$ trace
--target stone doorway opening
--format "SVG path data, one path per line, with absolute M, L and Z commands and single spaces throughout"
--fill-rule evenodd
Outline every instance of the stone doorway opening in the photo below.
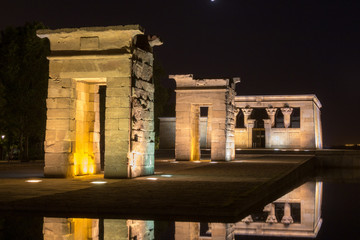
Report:
M 106 78 L 96 78 L 92 79 L 74 79 L 75 87 L 75 140 L 73 152 L 74 154 L 74 176 L 98 173 L 101 168 L 101 153 L 100 149 L 101 135 L 100 127 L 101 123 L 100 118 L 100 99 L 99 88 L 106 84 Z
M 252 133 L 252 148 L 265 148 L 265 129 L 263 128 L 253 128 Z
M 199 132 L 200 138 L 200 160 L 203 161 L 210 161 L 211 159 L 211 126 L 209 114 L 209 110 L 210 106 L 200 106 L 200 120 L 199 124 L 200 128 L 200 134 Z

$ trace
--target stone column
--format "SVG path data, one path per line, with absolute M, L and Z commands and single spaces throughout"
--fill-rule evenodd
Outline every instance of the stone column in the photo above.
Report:
M 216 106 L 214 103 L 213 110 L 212 114 L 213 112 L 212 124 L 211 129 L 212 127 L 211 146 L 211 160 L 216 161 L 223 161 L 228 159 L 226 159 L 227 131 L 226 119 L 227 113 L 227 108 L 226 104 L 222 103 L 216 103 Z
M 129 170 L 128 157 L 130 159 L 134 156 L 127 156 L 130 151 L 131 114 L 131 97 L 130 99 L 131 91 L 131 78 L 112 77 L 107 79 L 105 123 L 105 167 L 104 172 L 106 178 L 127 178 L 129 175 Z
M 254 109 L 248 108 L 245 108 L 241 109 L 244 115 L 244 123 L 245 127 L 248 127 L 248 120 L 253 110 Z
M 271 141 L 270 143 L 271 137 L 271 119 L 263 119 L 264 123 L 265 133 L 265 146 L 266 148 L 270 148 L 271 146 Z
M 275 115 L 277 111 L 277 108 L 266 108 L 266 111 L 270 119 L 271 123 L 271 127 L 274 127 L 275 125 Z
M 211 239 L 214 240 L 232 240 L 234 237 L 234 228 L 233 224 L 217 223 L 211 223 Z
M 284 124 L 285 128 L 288 128 L 290 126 L 291 120 L 291 116 L 293 109 L 294 108 L 285 107 L 287 108 L 281 108 L 282 113 L 284 117 Z
M 277 223 L 277 220 L 275 214 L 275 204 L 273 203 L 271 203 L 267 205 L 264 210 L 269 212 L 268 215 L 267 220 L 266 218 L 266 223 Z
M 197 222 L 175 222 L 175 240 L 191 240 L 198 239 L 200 231 L 200 224 Z
M 74 176 L 74 159 L 72 151 L 75 147 L 76 138 L 75 129 L 76 103 L 76 81 L 70 78 L 50 78 L 48 84 L 48 94 L 46 102 L 47 108 L 46 134 L 44 143 L 45 159 L 44 175 L 54 177 L 70 177 Z
M 286 225 L 291 224 L 293 223 L 293 219 L 291 215 L 291 208 L 290 204 L 286 202 L 284 208 L 284 215 L 281 221 L 281 223 L 288 224 Z
M 248 148 L 252 148 L 252 144 L 253 132 L 252 132 L 255 125 L 255 121 L 257 120 L 253 119 L 249 119 L 247 120 L 248 124 L 247 122 L 248 139 Z
M 193 105 L 195 104 L 191 105 L 191 120 L 190 118 L 191 124 L 191 150 L 190 161 L 195 161 L 200 160 L 200 130 L 199 126 L 200 122 L 200 106 L 198 105 Z

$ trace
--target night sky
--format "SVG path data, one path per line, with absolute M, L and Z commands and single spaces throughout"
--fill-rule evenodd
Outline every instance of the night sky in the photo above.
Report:
M 322 111 L 323 133 L 325 146 L 349 143 L 360 143 L 360 97 L 359 93 L 360 81 L 360 1 L 302 0 L 216 0 L 212 2 L 208 0 L 166 0 L 162 1 L 152 0 L 105 0 L 99 1 L 89 0 L 83 1 L 15 0 L 2 2 L 0 10 L 0 29 L 10 26 L 19 26 L 27 22 L 40 21 L 52 29 L 68 27 L 98 26 L 139 24 L 145 28 L 145 33 L 159 35 L 165 44 L 155 49 L 155 55 L 169 74 L 182 74 L 193 73 L 196 78 L 241 77 L 242 82 L 238 84 L 237 91 L 239 95 L 274 94 L 316 94 L 323 105 Z

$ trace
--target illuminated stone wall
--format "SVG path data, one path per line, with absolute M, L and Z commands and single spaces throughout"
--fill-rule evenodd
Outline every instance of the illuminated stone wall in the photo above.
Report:
M 77 175 L 100 173 L 100 146 L 99 85 L 106 85 L 105 138 L 105 177 L 112 178 L 127 178 L 153 173 L 154 169 L 153 97 L 154 91 L 152 79 L 152 68 L 153 60 L 152 47 L 161 44 L 158 38 L 145 35 L 139 25 L 98 27 L 72 29 L 38 30 L 37 36 L 50 39 L 51 54 L 49 58 L 49 82 L 47 104 L 47 120 L 45 146 L 45 175 L 52 177 L 71 177 Z
M 278 128 L 272 124 L 270 112 L 268 118 L 264 120 L 265 124 L 265 148 L 297 148 L 302 149 L 306 148 L 311 149 L 317 149 L 322 148 L 321 111 L 320 113 L 321 104 L 315 95 L 270 95 L 268 96 L 236 96 L 235 99 L 236 108 L 243 109 L 247 108 L 252 109 L 260 108 L 271 109 L 275 112 L 282 112 L 284 115 L 284 121 L 286 126 L 286 117 L 291 121 L 292 114 L 291 110 L 294 108 L 300 108 L 300 128 L 293 128 L 289 126 L 281 128 Z M 252 129 L 255 125 L 250 122 L 256 120 L 249 118 L 250 124 L 244 128 L 238 128 L 235 130 L 236 134 L 236 148 L 252 148 Z M 286 109 L 290 109 L 290 112 L 286 113 Z
M 206 123 L 208 135 L 207 137 L 211 143 L 211 160 L 224 160 L 228 161 L 234 159 L 235 155 L 234 130 L 235 130 L 235 107 L 234 103 L 235 91 L 235 85 L 240 79 L 193 79 L 193 75 L 174 75 L 169 77 L 176 79 L 176 122 L 175 145 L 175 156 L 177 160 L 184 160 L 191 161 L 200 159 L 200 107 L 208 107 L 208 112 L 207 123 Z
M 265 148 L 277 148 L 322 149 L 321 106 L 321 104 L 315 95 L 294 95 L 270 96 L 235 96 L 235 104 L 238 111 L 231 111 L 230 117 L 238 113 L 243 115 L 248 114 L 244 120 L 246 127 L 240 128 L 235 128 L 234 135 L 235 148 L 242 149 L 253 148 L 253 134 L 252 130 L 256 123 L 255 119 L 251 119 L 251 110 L 258 108 L 267 109 L 269 116 L 265 119 L 259 121 L 264 121 L 265 139 Z M 175 131 L 180 134 L 181 139 L 178 139 L 179 146 L 182 150 L 186 145 L 179 141 L 185 142 L 189 138 L 184 138 L 185 134 L 189 134 L 187 129 L 190 129 L 189 116 L 184 114 L 190 103 L 179 102 L 180 106 L 177 106 L 177 116 L 183 119 L 169 118 L 160 118 L 160 148 L 165 149 L 175 149 Z M 280 112 L 285 105 L 289 108 L 300 108 L 300 127 L 291 127 L 291 126 L 280 128 L 275 126 L 275 114 Z M 211 122 L 211 115 L 208 118 L 200 119 L 200 142 L 201 148 L 207 148 L 211 147 L 211 136 L 207 135 L 206 132 L 212 131 Z M 191 90 L 185 90 L 179 94 L 179 101 L 183 101 L 182 96 L 188 97 L 185 95 Z M 175 121 L 180 126 L 179 128 L 175 128 Z M 290 113 L 288 117 L 289 122 L 292 116 Z M 226 120 L 232 122 L 232 117 Z M 196 100 L 197 96 L 192 98 Z M 205 98 L 204 102 L 208 101 Z

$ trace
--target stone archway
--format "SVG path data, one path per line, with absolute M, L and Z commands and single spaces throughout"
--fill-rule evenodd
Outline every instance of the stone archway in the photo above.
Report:
M 169 77 L 175 79 L 176 83 L 176 122 L 175 145 L 175 156 L 177 160 L 189 160 L 191 161 L 200 160 L 200 148 L 199 115 L 201 107 L 208 107 L 207 121 L 208 132 L 211 150 L 211 160 L 216 161 L 227 161 L 234 160 L 235 156 L 235 125 L 236 111 L 234 103 L 235 95 L 235 86 L 240 80 L 239 78 L 229 79 L 193 79 L 193 75 L 173 75 Z
M 51 53 L 49 60 L 49 80 L 47 104 L 47 118 L 45 148 L 45 176 L 54 177 L 72 177 L 78 175 L 98 173 L 100 169 L 100 150 L 99 85 L 106 85 L 105 138 L 105 164 L 104 175 L 108 178 L 128 178 L 143 175 L 153 174 L 154 168 L 154 147 L 153 98 L 154 88 L 152 80 L 152 68 L 153 60 L 152 47 L 161 44 L 158 38 L 144 35 L 140 26 L 136 25 L 99 27 L 68 29 L 46 30 L 38 30 L 37 35 L 41 38 L 46 38 L 50 39 Z

